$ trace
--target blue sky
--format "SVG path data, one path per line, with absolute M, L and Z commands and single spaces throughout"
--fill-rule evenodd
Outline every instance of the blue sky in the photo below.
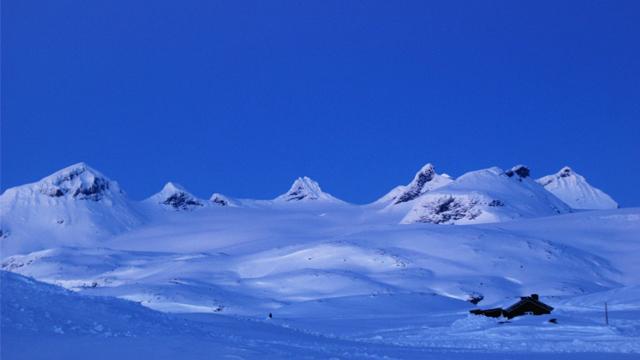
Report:
M 433 162 L 439 171 L 454 175 L 494 165 L 505 168 L 520 163 L 529 164 L 535 177 L 555 172 L 568 164 L 625 206 L 640 206 L 638 183 L 640 176 L 640 1 L 515 2 L 511 1 L 223 1 L 43 1 L 21 0 L 2 3 L 2 189 L 36 180 L 73 162 L 84 161 L 118 181 L 133 199 L 140 199 L 158 191 L 166 180 L 176 181 L 203 198 L 214 191 L 240 197 L 269 198 L 287 190 L 294 177 L 307 175 L 319 181 L 326 191 L 356 204 L 372 201 L 396 185 L 408 182 L 423 163 Z

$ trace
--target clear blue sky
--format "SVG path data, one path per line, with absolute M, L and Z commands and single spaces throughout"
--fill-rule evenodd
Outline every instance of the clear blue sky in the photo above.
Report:
M 141 199 L 157 191 L 169 179 L 204 197 L 215 191 L 238 197 L 269 198 L 287 190 L 295 176 L 307 175 L 318 180 L 325 190 L 346 200 L 358 203 L 370 202 L 397 184 L 407 183 L 424 163 L 433 162 L 438 170 L 456 176 L 465 172 L 494 165 L 506 168 L 521 162 L 530 166 L 535 177 L 555 172 L 568 164 L 625 206 L 640 206 L 640 1 L 342 1 L 122 1 L 16 0 L 2 2 L 2 189 L 35 180 L 72 163 L 84 160 L 120 183 L 133 199 Z

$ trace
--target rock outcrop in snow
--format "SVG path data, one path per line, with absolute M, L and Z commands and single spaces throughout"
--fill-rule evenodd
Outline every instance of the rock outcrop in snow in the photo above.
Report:
M 505 175 L 509 176 L 507 177 L 512 177 L 516 176 L 516 179 L 521 179 L 526 178 L 530 176 L 530 169 L 527 167 L 523 165 L 516 165 L 510 169 L 506 171 L 505 170 Z
M 546 189 L 574 209 L 614 209 L 619 206 L 611 197 L 599 189 L 592 186 L 588 183 L 584 177 L 576 173 L 570 167 L 565 166 L 556 174 L 545 176 L 536 181 Z
M 402 223 L 414 223 L 418 222 L 440 224 L 464 224 L 497 222 L 521 218 L 548 216 L 570 212 L 570 208 L 530 178 L 528 168 L 520 165 L 506 171 L 496 168 L 491 168 L 467 173 L 448 185 L 429 192 L 420 197 L 402 221 Z
M 419 170 L 414 177 L 414 178 L 408 185 L 396 187 L 377 201 L 375 203 L 387 203 L 395 205 L 409 202 L 414 200 L 428 192 L 447 185 L 453 181 L 448 175 L 437 174 L 434 166 L 430 163 L 428 163 Z
M 285 193 L 277 197 L 274 201 L 279 202 L 319 201 L 342 202 L 338 199 L 329 194 L 322 191 L 318 183 L 310 178 L 305 176 L 306 177 L 301 177 L 295 180 L 290 189 Z
M 204 206 L 204 202 L 190 193 L 181 186 L 172 182 L 168 182 L 159 193 L 156 194 L 149 198 L 148 201 L 159 204 L 172 209 L 179 210 L 193 210 Z
M 224 206 L 235 207 L 239 206 L 238 202 L 236 200 L 219 193 L 213 193 L 210 198 L 209 201 L 214 204 L 220 206 Z

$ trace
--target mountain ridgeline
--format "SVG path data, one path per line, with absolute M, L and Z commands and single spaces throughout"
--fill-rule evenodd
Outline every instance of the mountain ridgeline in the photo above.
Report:
M 565 167 L 555 174 L 533 180 L 529 167 L 519 165 L 505 171 L 496 167 L 469 172 L 457 178 L 437 173 L 434 165 L 428 164 L 422 167 L 409 184 L 398 186 L 371 204 L 355 205 L 343 201 L 323 191 L 317 182 L 306 176 L 296 179 L 288 191 L 270 200 L 236 199 L 216 192 L 208 199 L 200 199 L 178 184 L 169 182 L 157 193 L 142 201 L 132 201 L 116 182 L 84 163 L 78 163 L 56 172 L 36 182 L 8 189 L 0 197 L 2 221 L 0 237 L 28 237 L 37 243 L 39 238 L 57 238 L 70 236 L 82 245 L 82 239 L 107 237 L 124 232 L 159 216 L 170 217 L 177 213 L 186 214 L 203 211 L 235 211 L 242 208 L 249 209 L 303 211 L 316 208 L 358 208 L 369 217 L 379 216 L 396 223 L 467 224 L 488 223 L 564 214 L 578 210 L 618 208 L 618 204 L 604 192 L 590 185 L 584 177 Z

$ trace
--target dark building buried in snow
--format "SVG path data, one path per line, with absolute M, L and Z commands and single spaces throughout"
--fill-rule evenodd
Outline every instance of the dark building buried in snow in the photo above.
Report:
M 519 316 L 530 314 L 533 315 L 538 315 L 549 314 L 554 308 L 541 302 L 537 294 L 531 294 L 533 295 L 523 297 L 516 303 L 510 306 L 505 309 L 499 308 L 488 309 L 484 310 L 478 309 L 471 310 L 470 313 L 478 315 L 482 315 L 490 317 L 505 317 L 509 319 Z

